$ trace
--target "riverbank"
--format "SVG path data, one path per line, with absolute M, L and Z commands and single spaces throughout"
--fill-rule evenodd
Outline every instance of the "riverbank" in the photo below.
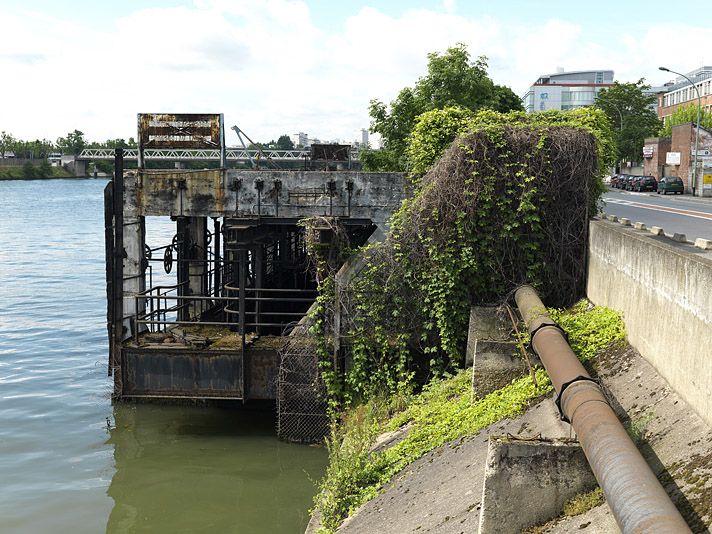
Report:
M 466 370 L 453 377 L 431 383 L 421 395 L 399 400 L 404 409 L 375 400 L 346 414 L 341 430 L 330 438 L 330 463 L 316 506 L 322 522 L 319 529 L 312 523 L 312 532 L 450 532 L 473 531 L 478 529 L 488 435 L 509 433 L 527 436 L 569 437 L 570 429 L 558 420 L 548 379 L 543 371 L 537 371 L 538 386 L 534 386 L 529 376 L 515 379 L 510 385 L 481 397 L 471 395 L 470 373 Z M 694 530 L 703 533 L 712 519 L 712 506 L 703 498 L 710 476 L 700 486 L 698 466 L 712 467 L 708 449 L 712 448 L 712 433 L 657 375 L 654 370 L 624 341 L 621 317 L 610 310 L 580 304 L 572 311 L 556 314 L 575 351 L 614 394 L 614 405 L 648 459 L 691 525 L 703 526 Z M 595 502 L 576 511 L 585 515 L 559 519 L 564 531 L 600 525 L 598 532 L 618 532 L 605 504 L 587 511 Z M 552 523 L 536 532 L 545 532 L 556 526 Z M 684 446 L 673 447 L 673 435 Z
M 36 175 L 40 172 L 40 167 L 33 167 L 32 172 L 30 172 L 23 167 L 0 167 L 0 180 L 24 180 L 45 179 L 68 178 L 76 178 L 71 173 L 62 167 L 51 167 L 52 176 L 43 175 L 43 176 Z

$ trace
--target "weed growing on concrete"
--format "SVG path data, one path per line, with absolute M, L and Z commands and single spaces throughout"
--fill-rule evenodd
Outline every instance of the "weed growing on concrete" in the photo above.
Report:
M 588 300 L 584 299 L 567 309 L 553 309 L 549 310 L 550 317 L 554 320 L 567 332 L 570 345 L 581 361 L 587 361 L 614 342 L 623 341 L 625 337 L 625 329 L 620 313 L 612 309 L 593 305 Z
M 564 515 L 569 517 L 582 514 L 604 503 L 605 499 L 601 488 L 599 487 L 590 492 L 578 495 L 564 504 Z
M 432 380 L 419 394 L 406 399 L 403 394 L 388 398 L 388 392 L 373 396 L 366 404 L 348 410 L 340 426 L 335 426 L 329 440 L 330 464 L 315 503 L 322 516 L 322 532 L 333 532 L 344 518 L 365 502 L 377 495 L 391 478 L 405 467 L 435 448 L 462 437 L 473 435 L 497 421 L 523 413 L 533 400 L 552 391 L 551 383 L 544 370 L 536 369 L 536 386 L 530 375 L 516 379 L 506 386 L 472 402 L 470 396 L 470 374 L 468 369 L 446 378 Z M 587 359 L 625 335 L 620 315 L 604 308 L 589 306 L 588 302 L 582 301 L 569 310 L 552 310 L 572 341 L 575 350 L 581 359 Z M 407 424 L 410 429 L 403 440 L 380 452 L 370 452 L 371 445 L 379 433 L 398 429 Z

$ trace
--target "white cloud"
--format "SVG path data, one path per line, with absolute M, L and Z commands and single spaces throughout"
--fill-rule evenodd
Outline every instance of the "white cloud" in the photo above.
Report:
M 403 86 L 411 85 L 426 72 L 427 52 L 442 51 L 458 42 L 466 43 L 473 56 L 488 55 L 492 79 L 522 93 L 540 75 L 562 66 L 568 69 L 614 68 L 618 80 L 629 81 L 645 76 L 653 85 L 668 79 L 656 70 L 659 62 L 683 72 L 701 65 L 704 43 L 712 42 L 712 28 L 661 25 L 639 33 L 610 33 L 613 37 L 601 43 L 588 36 L 586 22 L 575 23 L 555 19 L 536 25 L 484 16 L 468 18 L 457 13 L 454 0 L 443 0 L 441 9 L 411 9 L 395 17 L 366 6 L 331 28 L 316 27 L 307 4 L 298 0 L 196 0 L 192 7 L 138 9 L 98 29 L 34 12 L 5 10 L 0 38 L 0 71 L 5 81 L 0 102 L 0 128 L 23 138 L 56 137 L 79 127 L 93 140 L 135 135 L 136 112 L 224 112 L 229 125 L 236 123 L 255 139 L 267 140 L 288 132 L 305 131 L 325 139 L 350 137 L 368 122 L 368 101 L 374 97 L 389 102 Z

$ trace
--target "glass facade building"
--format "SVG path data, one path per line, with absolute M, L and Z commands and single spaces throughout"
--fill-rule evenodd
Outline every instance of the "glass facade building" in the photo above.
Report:
M 543 75 L 533 84 L 522 98 L 526 112 L 543 111 L 551 109 L 560 110 L 568 110 L 592 105 L 601 89 L 612 86 L 614 73 L 612 70 L 593 70 L 591 71 L 573 71 L 569 72 L 561 71 L 554 74 Z

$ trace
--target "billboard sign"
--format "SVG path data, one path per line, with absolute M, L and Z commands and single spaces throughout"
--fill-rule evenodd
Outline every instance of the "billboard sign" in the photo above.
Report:
M 139 148 L 167 148 L 172 149 L 176 148 L 195 149 L 219 149 L 222 145 L 222 114 L 138 114 L 138 136 Z

